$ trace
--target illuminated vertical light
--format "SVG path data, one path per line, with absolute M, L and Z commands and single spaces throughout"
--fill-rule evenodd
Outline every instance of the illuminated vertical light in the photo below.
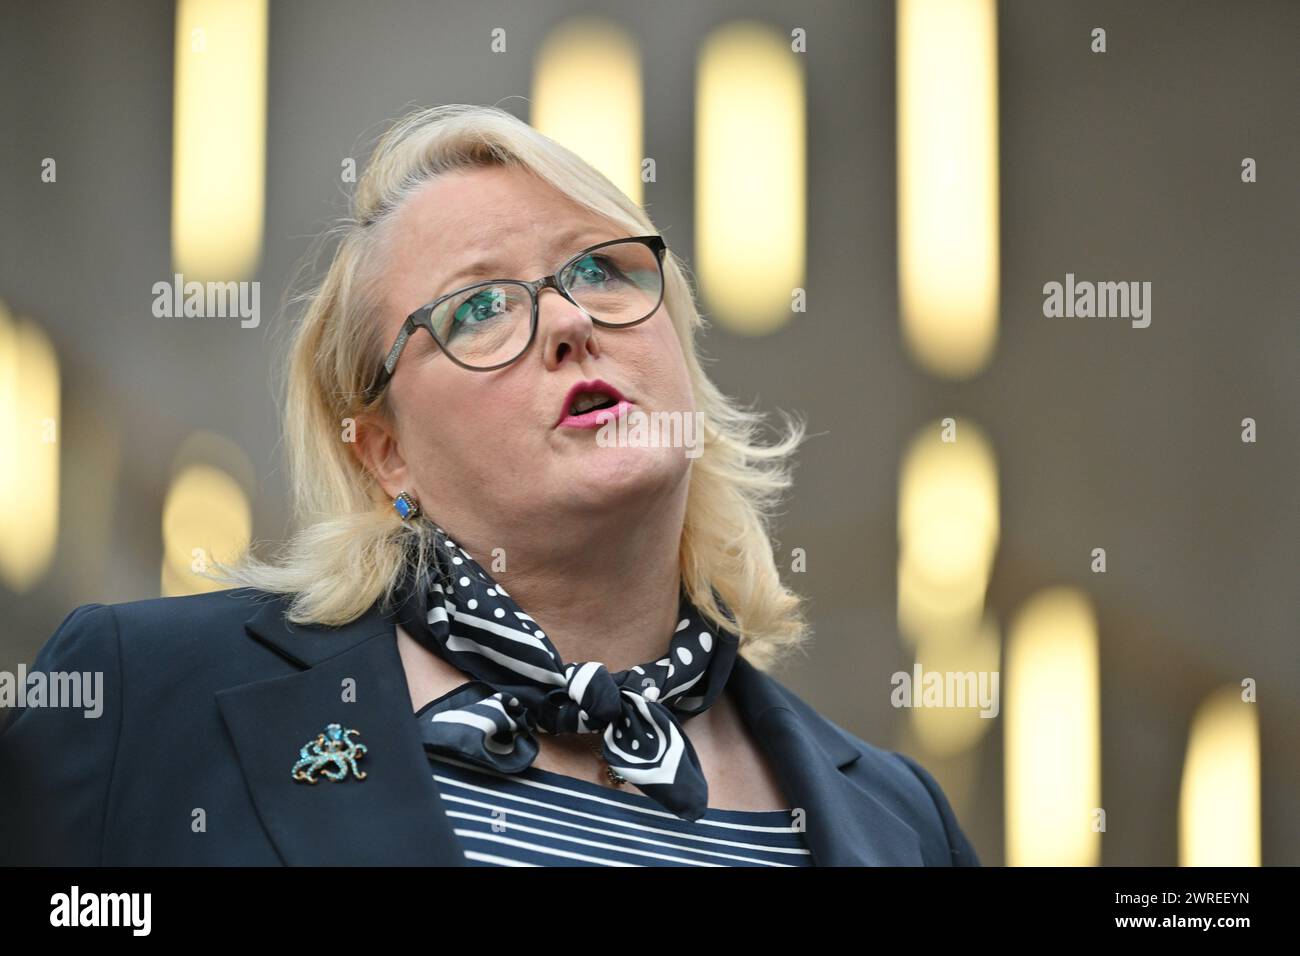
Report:
M 936 638 L 923 634 L 918 637 L 915 659 L 922 672 L 922 685 L 913 682 L 914 706 L 909 712 L 912 732 L 929 754 L 943 760 L 973 749 L 996 724 L 1001 709 L 1000 652 L 1000 635 L 995 621 L 989 618 L 972 626 L 956 641 L 947 633 Z M 927 698 L 929 680 L 940 680 L 943 696 L 936 707 Z
M 59 363 L 51 341 L 37 325 L 21 318 L 12 318 L 0 303 L 0 516 L 0 575 L 9 589 L 18 593 L 29 592 L 51 567 L 56 548 L 59 516 L 59 450 L 61 439 Z
M 999 302 L 999 215 L 996 3 L 992 0 L 899 0 L 897 7 L 897 151 L 900 304 L 904 342 L 915 360 L 934 375 L 952 378 L 971 377 L 987 363 L 996 344 Z
M 1097 865 L 1100 860 L 1100 836 L 1097 812 L 1101 807 L 1098 637 L 1094 613 L 1087 598 L 1076 589 L 1059 587 L 1038 592 L 1023 606 L 1012 623 L 1007 644 L 1003 686 L 1004 712 L 1007 865 Z
M 259 258 L 264 212 L 265 132 L 268 15 L 266 0 L 178 0 L 176 20 L 172 208 L 172 256 L 175 269 L 185 275 L 186 281 L 237 280 L 254 272 Z
M 251 536 L 251 511 L 246 497 L 238 482 L 222 470 L 208 465 L 189 465 L 176 476 L 167 494 L 163 514 L 164 560 L 162 572 L 162 595 L 167 596 L 217 590 L 226 586 L 200 576 L 197 572 L 211 568 L 211 559 L 230 561 L 249 544 Z
M 244 489 L 256 486 L 254 467 L 240 447 L 225 436 L 200 429 L 187 436 L 175 452 L 170 472 L 173 477 L 163 507 L 162 524 L 163 547 L 162 594 L 166 596 L 210 591 L 229 586 L 202 576 L 214 569 L 214 561 L 229 562 L 245 551 L 251 539 L 251 509 Z
M 1181 784 L 1179 808 L 1179 866 L 1261 866 L 1260 775 L 1260 741 L 1257 704 L 1243 701 L 1241 688 L 1230 685 L 1212 694 L 1199 708 L 1191 726 Z
M 640 60 L 636 46 L 624 30 L 601 18 L 585 16 L 568 21 L 550 33 L 539 51 L 534 67 L 530 125 L 584 158 L 638 205 L 644 201 L 641 172 L 643 157 L 643 96 Z
M 984 433 L 971 421 L 954 419 L 949 425 L 934 421 L 921 429 L 904 454 L 899 477 L 898 520 L 898 619 L 900 632 L 912 643 L 923 683 L 912 682 L 914 701 L 908 717 L 915 739 L 935 758 L 949 758 L 973 748 L 995 725 L 1001 702 L 979 703 L 980 694 L 1000 694 L 999 634 L 996 623 L 984 615 L 985 595 L 1000 534 L 998 478 L 994 453 Z M 930 682 L 938 679 L 940 696 L 933 700 Z M 991 716 L 979 715 L 986 707 Z M 943 441 L 946 433 L 956 440 Z
M 763 335 L 781 327 L 790 319 L 792 296 L 805 282 L 805 84 L 797 53 L 792 52 L 789 38 L 765 25 L 740 21 L 720 27 L 706 39 L 698 65 L 696 119 L 696 261 L 699 289 L 710 313 L 723 325 L 738 334 Z
M 984 598 L 1000 534 L 998 476 L 995 455 L 987 438 L 973 421 L 953 419 L 954 441 L 942 441 L 943 427 L 938 421 L 924 426 L 906 450 L 900 470 L 898 511 L 899 529 L 898 613 L 901 632 L 909 636 L 946 631 L 959 633 L 978 624 L 983 612 Z

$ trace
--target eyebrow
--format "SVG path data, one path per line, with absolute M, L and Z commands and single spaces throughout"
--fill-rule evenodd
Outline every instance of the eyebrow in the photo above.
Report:
M 508 274 L 508 270 L 502 268 L 498 259 L 489 255 L 457 269 L 445 280 L 438 282 L 435 296 L 441 296 L 472 283 L 472 279 L 496 279 L 519 278 Z M 587 245 L 594 245 L 605 240 L 592 238 L 599 234 L 605 234 L 608 230 L 597 226 L 587 225 L 566 230 L 552 240 L 550 250 L 553 256 L 558 256 L 561 250 L 572 248 L 575 255 L 580 250 L 576 247 L 579 239 L 592 239 Z M 608 241 L 620 237 L 606 234 Z

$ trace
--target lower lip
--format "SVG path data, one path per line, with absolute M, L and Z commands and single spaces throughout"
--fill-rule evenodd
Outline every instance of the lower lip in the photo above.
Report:
M 560 421 L 556 427 L 563 427 L 581 429 L 588 429 L 599 428 L 608 421 L 625 416 L 633 404 L 625 400 L 620 400 L 616 405 L 611 407 L 591 410 L 578 415 L 569 415 Z

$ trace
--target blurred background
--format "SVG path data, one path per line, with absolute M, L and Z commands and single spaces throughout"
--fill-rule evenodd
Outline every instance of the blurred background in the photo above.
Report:
M 782 574 L 808 599 L 815 642 L 776 675 L 833 721 L 876 745 L 912 754 L 937 776 L 985 864 L 1300 865 L 1300 603 L 1299 184 L 1300 3 L 1131 3 L 956 0 L 383 2 L 214 0 L 2 3 L 0 10 L 0 670 L 28 663 L 72 608 L 203 590 L 192 543 L 224 553 L 289 532 L 273 375 L 283 337 L 281 301 L 313 237 L 341 213 L 375 136 L 409 108 L 456 102 L 500 105 L 582 154 L 643 205 L 699 287 L 711 373 L 727 392 L 807 417 L 810 433 L 776 537 Z M 1126 317 L 1046 317 L 1046 283 L 1149 283 L 1149 326 Z M 259 316 L 168 316 L 179 273 L 185 281 L 258 282 Z M 949 693 L 902 702 L 897 678 L 937 677 Z M 963 681 L 997 695 L 994 709 L 954 693 Z

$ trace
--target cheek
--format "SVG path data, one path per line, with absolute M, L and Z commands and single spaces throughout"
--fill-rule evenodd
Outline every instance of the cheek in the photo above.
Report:
M 528 430 L 537 428 L 537 410 L 526 405 L 528 394 L 512 388 L 506 383 L 492 383 L 489 376 L 468 373 L 449 384 L 444 376 L 424 390 L 418 428 L 422 448 L 421 463 L 423 470 L 465 476 L 499 473 L 504 459 L 521 456 L 527 450 Z
M 667 369 L 683 369 L 683 362 L 681 345 L 671 320 L 666 310 L 661 309 L 646 325 L 655 351 Z
M 654 363 L 656 370 L 656 376 L 672 394 L 675 406 L 686 408 L 693 405 L 691 383 L 681 345 L 670 320 L 664 315 L 661 322 L 657 316 L 653 341 Z
M 408 377 L 402 396 L 404 426 L 401 440 L 405 457 L 426 477 L 432 472 L 454 473 L 462 470 L 462 462 L 472 461 L 468 451 L 475 438 L 476 399 L 473 388 L 451 386 L 445 368 L 435 368 L 432 364 L 419 366 L 418 373 Z

